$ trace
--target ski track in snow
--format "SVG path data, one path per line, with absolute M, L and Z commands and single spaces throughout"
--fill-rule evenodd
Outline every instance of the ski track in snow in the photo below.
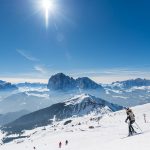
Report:
M 45 131 L 43 127 L 37 128 L 33 130 L 27 131 L 23 135 L 31 135 L 30 138 L 16 140 L 12 142 L 0 146 L 0 150 L 33 150 L 34 145 L 37 150 L 94 150 L 125 150 L 129 149 L 136 150 L 150 150 L 150 123 L 144 123 L 144 119 L 143 114 L 146 114 L 148 119 L 150 120 L 150 104 L 146 104 L 139 106 L 133 108 L 133 111 L 136 117 L 136 121 L 143 131 L 143 134 L 141 134 L 125 138 L 128 134 L 128 125 L 124 122 L 126 118 L 126 114 L 124 110 L 122 111 L 107 114 L 100 120 L 99 124 L 94 120 L 90 122 L 90 118 L 94 118 L 97 116 L 90 115 L 82 117 L 76 118 L 71 118 L 73 122 L 65 126 L 63 124 L 66 120 L 59 122 L 59 124 L 57 127 L 47 126 Z M 62 148 L 58 148 L 58 144 L 61 140 L 62 144 Z M 65 140 L 69 140 L 69 144 L 65 147 Z M 94 126 L 94 129 L 89 129 L 89 126 Z M 136 129 L 137 133 L 141 131 Z M 1 133 L 0 137 L 1 139 L 3 135 Z M 81 125 L 77 125 L 80 121 Z M 54 128 L 58 130 L 54 131 Z M 17 142 L 21 142 L 18 145 Z M 56 121 L 55 125 L 58 124 Z

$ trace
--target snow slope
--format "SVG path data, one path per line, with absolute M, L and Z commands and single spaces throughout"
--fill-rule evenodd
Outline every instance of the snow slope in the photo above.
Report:
M 61 140 L 63 144 L 61 149 L 64 150 L 121 150 L 125 150 L 129 149 L 136 150 L 149 150 L 150 146 L 150 141 L 149 143 L 150 135 L 150 122 L 145 123 L 144 120 L 143 114 L 147 114 L 146 115 L 147 120 L 150 120 L 150 104 L 146 104 L 132 108 L 136 116 L 136 121 L 142 129 L 143 133 L 135 136 L 124 138 L 128 134 L 128 130 L 127 125 L 124 121 L 126 117 L 125 110 L 112 113 L 108 113 L 103 116 L 96 115 L 92 114 L 82 117 L 75 118 L 71 118 L 64 120 L 60 122 L 54 122 L 53 125 L 44 127 L 37 128 L 33 130 L 27 131 L 22 136 L 30 136 L 29 138 L 21 139 L 16 140 L 7 144 L 1 145 L 0 148 L 2 150 L 33 150 L 34 145 L 37 150 L 58 150 L 58 144 Z M 65 146 L 64 143 L 67 138 L 69 142 L 68 146 Z M 72 122 L 66 125 L 63 124 L 68 120 L 72 120 Z M 90 129 L 89 126 L 94 127 L 94 129 Z M 0 135 L 1 139 L 3 136 L 1 133 Z M 140 132 L 140 130 L 136 129 L 137 132 Z

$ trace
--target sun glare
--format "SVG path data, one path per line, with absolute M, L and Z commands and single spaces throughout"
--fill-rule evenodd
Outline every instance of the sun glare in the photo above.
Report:
M 54 0 L 42 0 L 42 6 L 44 10 L 45 14 L 45 19 L 46 27 L 48 27 L 49 18 L 50 12 L 51 14 L 54 13 L 55 9 Z
M 53 4 L 51 0 L 43 0 L 42 4 L 44 9 L 46 10 L 47 8 L 48 10 L 53 8 Z

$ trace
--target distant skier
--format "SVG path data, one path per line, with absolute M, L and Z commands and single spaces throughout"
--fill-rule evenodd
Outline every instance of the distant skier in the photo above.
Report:
M 126 111 L 127 117 L 125 121 L 127 124 L 128 122 L 129 128 L 129 136 L 133 135 L 135 132 L 136 134 L 136 132 L 133 127 L 132 125 L 135 121 L 135 116 L 131 109 L 130 108 L 126 108 Z M 129 119 L 129 123 L 128 121 Z
M 36 147 L 33 147 L 34 150 L 36 150 Z
M 143 114 L 144 118 L 144 122 L 147 123 L 146 116 L 146 114 Z
M 68 145 L 68 140 L 66 140 L 65 145 Z
M 63 147 L 62 146 L 62 143 L 60 141 L 59 143 L 59 148 Z

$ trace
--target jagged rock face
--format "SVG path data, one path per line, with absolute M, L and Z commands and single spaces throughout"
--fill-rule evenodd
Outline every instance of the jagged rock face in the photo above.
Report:
M 17 90 L 18 88 L 14 85 L 11 84 L 11 83 L 3 81 L 0 81 L 0 91 L 5 90 Z
M 69 111 L 69 115 L 74 116 L 81 116 L 89 114 L 93 112 L 96 113 L 100 113 L 102 114 L 107 112 L 121 110 L 119 109 L 123 108 L 117 105 L 115 105 L 104 100 L 100 98 L 97 98 L 93 96 L 86 94 L 81 94 L 83 95 L 76 96 L 69 100 L 65 102 L 66 109 L 67 107 Z
M 99 98 L 86 94 L 82 94 L 72 98 L 64 102 L 58 103 L 46 108 L 40 110 L 29 114 L 24 116 L 9 124 L 2 127 L 2 130 L 13 133 L 21 132 L 23 130 L 32 129 L 35 127 L 44 126 L 49 124 L 52 123 L 53 118 L 55 118 L 57 120 L 61 120 L 75 116 L 83 116 L 92 113 L 96 113 L 103 114 L 113 111 L 121 110 L 123 107 L 113 104 Z
M 102 86 L 96 83 L 90 79 L 86 77 L 76 79 L 76 80 L 70 77 L 63 74 L 63 73 L 59 73 L 53 76 L 49 79 L 49 82 L 47 87 L 49 88 L 47 89 L 54 90 L 65 90 L 80 89 L 78 88 L 83 89 L 91 89 L 102 88 Z
M 65 90 L 72 89 L 76 87 L 76 83 L 74 79 L 70 77 L 63 74 L 64 73 L 60 73 L 58 74 L 57 74 L 53 76 L 49 79 L 49 82 L 47 87 L 49 88 L 47 89 L 54 90 Z
M 86 77 L 82 77 L 84 78 L 78 78 L 76 81 L 77 87 L 78 87 L 82 89 L 93 89 L 102 88 L 102 86 L 96 83 L 90 79 Z

